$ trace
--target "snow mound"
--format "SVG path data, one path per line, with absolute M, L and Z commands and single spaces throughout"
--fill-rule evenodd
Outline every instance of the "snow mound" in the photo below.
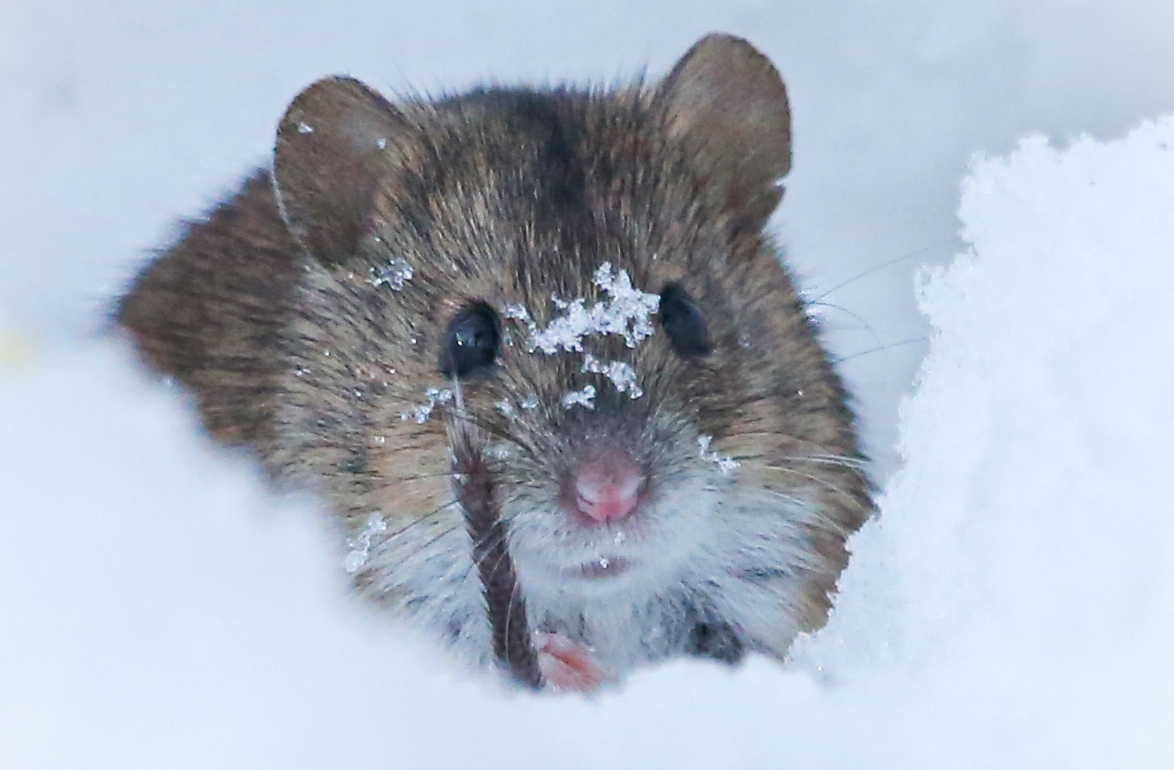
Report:
M 880 518 L 854 539 L 855 558 L 842 582 L 843 598 L 831 626 L 797 657 L 823 666 L 847 682 L 882 676 L 893 711 L 909 715 L 904 732 L 920 765 L 1000 767 L 1174 767 L 1165 721 L 1174 710 L 1174 493 L 1174 406 L 1174 118 L 1136 128 L 1125 140 L 1105 145 L 1084 138 L 1059 151 L 1038 137 L 1023 141 L 1011 158 L 976 161 L 964 186 L 960 214 L 972 252 L 921 276 L 920 303 L 936 332 L 915 393 L 902 410 L 901 451 L 907 462 L 884 491 Z
M 432 652 L 345 599 L 344 549 L 309 502 L 275 498 L 238 458 L 223 454 L 195 435 L 193 415 L 174 395 L 136 375 L 123 350 L 95 344 L 81 350 L 8 342 L 0 370 L 0 768 L 185 768 L 705 767 L 912 768 L 1162 767 L 1174 765 L 1174 750 L 1163 737 L 1174 706 L 1174 507 L 1171 492 L 1174 360 L 1174 121 L 1164 119 L 1109 145 L 1081 139 L 1062 151 L 1032 138 L 1007 159 L 977 160 L 963 189 L 961 215 L 972 251 L 920 281 L 921 305 L 936 331 L 918 388 L 901 415 L 903 466 L 884 491 L 880 516 L 852 539 L 854 554 L 830 627 L 801 643 L 787 668 L 756 659 L 732 674 L 715 665 L 685 661 L 637 675 L 626 688 L 590 700 L 516 695 L 440 664 Z

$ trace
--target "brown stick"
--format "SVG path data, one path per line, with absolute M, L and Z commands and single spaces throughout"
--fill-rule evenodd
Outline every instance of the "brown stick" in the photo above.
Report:
M 451 432 L 454 455 L 453 471 L 457 493 L 473 545 L 472 558 L 478 567 L 491 629 L 495 656 L 518 683 L 534 689 L 543 688 L 544 682 L 530 634 L 524 599 L 521 595 L 508 546 L 506 529 L 499 516 L 492 474 L 485 460 L 482 443 L 474 434 L 474 430 L 457 414 Z

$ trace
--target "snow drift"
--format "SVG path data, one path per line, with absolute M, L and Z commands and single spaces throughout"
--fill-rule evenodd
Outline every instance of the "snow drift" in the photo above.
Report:
M 1174 501 L 1171 489 L 1174 364 L 1174 119 L 1143 125 L 1122 141 L 1106 144 L 1083 139 L 1062 150 L 1028 139 L 1008 158 L 977 160 L 962 189 L 961 217 L 970 251 L 921 277 L 919 301 L 935 331 L 917 389 L 900 418 L 903 465 L 883 490 L 880 517 L 859 533 L 830 627 L 800 643 L 788 668 L 756 659 L 733 674 L 705 663 L 681 662 L 636 676 L 626 688 L 590 700 L 533 698 L 463 673 L 345 597 L 342 552 L 312 501 L 275 498 L 245 465 L 199 438 L 181 396 L 144 380 L 120 344 L 43 344 L 9 324 L 0 333 L 0 765 L 7 768 L 387 768 L 484 766 L 535 767 L 1154 767 L 1174 764 L 1174 748 L 1162 738 L 1174 707 Z

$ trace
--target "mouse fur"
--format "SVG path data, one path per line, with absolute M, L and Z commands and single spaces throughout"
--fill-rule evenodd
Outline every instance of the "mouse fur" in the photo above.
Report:
M 766 225 L 791 165 L 790 114 L 783 82 L 768 59 L 739 37 L 707 35 L 659 82 L 598 89 L 485 87 L 435 100 L 389 101 L 355 79 L 327 78 L 301 92 L 280 122 L 272 165 L 250 174 L 237 192 L 193 223 L 136 278 L 115 313 L 150 367 L 188 387 L 209 432 L 221 442 L 246 448 L 279 483 L 319 493 L 344 526 L 347 566 L 361 595 L 426 628 L 468 661 L 491 664 L 491 643 L 469 539 L 453 493 L 447 412 L 460 406 L 485 437 L 510 546 L 533 631 L 560 634 L 584 646 L 612 676 L 677 655 L 698 655 L 732 663 L 754 650 L 782 660 L 796 634 L 822 627 L 848 554 L 845 541 L 872 512 L 872 504 L 847 398 Z M 620 451 L 647 473 L 637 511 L 620 522 L 586 523 L 567 513 L 566 480 L 585 456 Z M 485 303 L 500 325 L 500 350 L 486 373 L 455 383 L 438 365 L 449 325 L 472 302 Z M 653 303 L 668 287 L 681 290 L 704 319 L 706 354 L 680 354 Z M 619 312 L 620 329 L 546 339 L 575 309 Z

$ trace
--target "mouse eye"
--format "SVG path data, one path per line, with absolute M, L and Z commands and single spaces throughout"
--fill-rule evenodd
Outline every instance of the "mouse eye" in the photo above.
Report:
M 660 296 L 658 311 L 659 320 L 677 354 L 683 357 L 697 357 L 707 355 L 711 350 L 708 338 L 705 319 L 686 291 L 679 284 L 671 283 L 666 285 Z
M 500 322 L 496 313 L 487 303 L 477 301 L 466 305 L 451 321 L 446 332 L 439 363 L 440 372 L 446 376 L 461 379 L 483 372 L 492 366 L 500 350 L 501 333 Z

